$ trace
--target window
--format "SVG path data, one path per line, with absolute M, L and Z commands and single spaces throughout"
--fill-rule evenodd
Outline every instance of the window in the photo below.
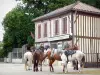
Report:
M 66 34 L 67 32 L 67 17 L 63 18 L 63 24 L 62 22 L 63 26 L 62 24 L 63 28 L 62 31 L 63 29 L 63 34 Z
M 59 21 L 57 20 L 55 20 L 55 35 L 58 35 L 59 33 Z
M 47 37 L 47 23 L 45 23 L 44 26 L 44 37 Z
M 41 38 L 41 25 L 38 25 L 38 38 Z

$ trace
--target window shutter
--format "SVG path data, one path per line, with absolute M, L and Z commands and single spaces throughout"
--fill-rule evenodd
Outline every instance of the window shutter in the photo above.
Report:
M 45 23 L 44 26 L 44 37 L 47 37 L 47 23 Z
M 59 33 L 59 21 L 57 20 L 55 20 L 55 35 L 58 35 Z
M 38 25 L 38 38 L 41 38 L 41 25 Z
M 67 17 L 66 17 L 64 18 L 63 19 L 63 26 L 62 24 L 63 28 L 63 34 L 66 34 L 67 32 Z

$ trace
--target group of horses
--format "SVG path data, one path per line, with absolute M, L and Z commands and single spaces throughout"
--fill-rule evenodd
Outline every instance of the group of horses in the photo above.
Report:
M 50 71 L 53 72 L 54 72 L 54 69 L 52 64 L 56 61 L 54 60 L 61 61 L 62 61 L 63 67 L 63 72 L 67 72 L 67 66 L 68 62 L 74 63 L 73 64 L 74 69 L 77 69 L 78 71 L 78 67 L 81 67 L 79 71 L 81 71 L 81 68 L 84 67 L 85 59 L 85 54 L 80 50 L 74 50 L 74 53 L 71 49 L 71 51 L 67 50 L 58 50 L 56 53 L 55 52 L 51 58 L 51 52 L 52 52 L 51 48 L 48 48 L 46 51 L 46 53 L 43 53 L 45 52 L 38 49 L 34 49 L 36 50 L 30 51 L 30 50 L 25 53 L 24 55 L 25 65 L 25 69 L 28 70 L 32 69 L 32 64 L 33 66 L 33 71 L 39 71 L 38 66 L 39 64 L 40 66 L 40 71 L 42 71 L 42 64 L 43 60 L 47 57 L 48 61 L 49 59 L 49 63 Z M 28 65 L 28 69 L 27 67 Z

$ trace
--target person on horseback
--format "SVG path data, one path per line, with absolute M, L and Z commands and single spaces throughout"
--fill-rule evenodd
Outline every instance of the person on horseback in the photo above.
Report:
M 78 50 L 79 50 L 79 46 L 78 48 L 77 44 L 74 44 L 73 46 L 70 44 L 68 42 L 65 46 L 64 50 L 65 50 L 64 54 L 65 52 L 65 55 L 69 56 L 67 55 L 71 55 L 75 53 L 77 49 Z
M 70 44 L 69 43 L 65 43 L 64 46 L 63 50 L 71 50 L 72 48 Z
M 44 47 L 42 43 L 41 42 L 39 49 L 43 52 L 44 52 Z
M 27 51 L 28 51 L 32 52 L 30 47 L 31 46 L 27 45 Z
M 34 47 L 36 46 L 31 46 L 30 48 L 32 52 L 34 52 L 36 48 Z
M 67 43 L 66 43 L 64 47 L 64 50 L 79 50 L 79 46 L 78 48 L 77 44 L 74 44 L 72 47 L 71 44 Z

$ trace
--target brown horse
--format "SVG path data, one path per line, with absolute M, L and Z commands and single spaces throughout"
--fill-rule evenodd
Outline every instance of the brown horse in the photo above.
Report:
M 43 54 L 45 53 L 40 50 L 36 50 L 35 52 L 34 50 L 33 57 L 34 62 L 33 60 L 34 67 L 33 65 L 33 71 L 38 71 L 38 65 L 40 65 L 40 71 L 42 71 L 42 64 L 43 60 L 47 57 Z
M 54 53 L 53 57 L 51 57 L 51 51 L 47 51 L 46 56 L 47 58 L 48 56 L 49 62 L 50 71 L 54 72 L 54 69 L 52 65 L 55 61 L 56 60 L 61 61 L 61 57 L 60 54 Z

